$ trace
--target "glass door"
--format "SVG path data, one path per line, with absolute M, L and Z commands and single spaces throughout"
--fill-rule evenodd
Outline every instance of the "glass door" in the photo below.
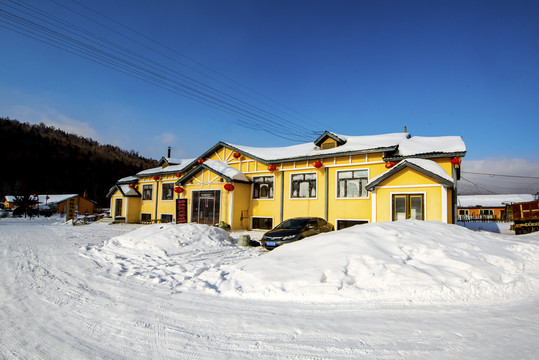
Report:
M 192 217 L 192 221 L 197 223 L 211 225 L 215 225 L 219 223 L 220 215 L 220 190 L 212 190 L 210 191 L 194 191 L 193 194 Z
M 424 220 L 425 217 L 424 212 L 424 194 L 399 194 L 392 196 L 393 215 L 392 220 L 395 221 L 408 219 L 419 220 Z

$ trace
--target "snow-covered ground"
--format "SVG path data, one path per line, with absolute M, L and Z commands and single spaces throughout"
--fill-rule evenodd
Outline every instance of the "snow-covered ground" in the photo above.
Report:
M 516 236 L 497 234 L 433 222 L 401 222 L 363 225 L 306 239 L 268 252 L 261 248 L 235 246 L 239 234 L 194 224 L 137 226 L 96 223 L 85 226 L 66 225 L 58 219 L 0 219 L 0 359 L 122 359 L 145 358 L 174 359 L 248 359 L 257 358 L 320 359 L 446 359 L 469 358 L 481 359 L 536 358 L 539 348 L 539 234 Z M 249 232 L 255 239 L 263 233 Z

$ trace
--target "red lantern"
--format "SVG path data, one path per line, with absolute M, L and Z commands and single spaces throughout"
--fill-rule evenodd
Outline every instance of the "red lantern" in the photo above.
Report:
M 452 158 L 450 162 L 456 167 L 454 168 L 458 168 L 461 163 L 461 158 L 457 157 L 453 158 Z
M 184 188 L 183 188 L 180 186 L 176 186 L 174 189 L 175 192 L 179 194 L 184 192 Z
M 153 177 L 153 180 L 157 181 L 161 178 L 160 177 L 156 175 L 156 176 Z
M 135 183 L 131 183 L 130 182 L 129 187 L 133 188 L 137 185 Z
M 234 152 L 233 155 L 234 159 L 235 157 L 236 159 L 241 157 L 241 153 L 238 152 Z
M 390 168 L 392 168 L 395 164 L 394 162 L 390 161 L 385 163 L 385 167 L 389 169 Z
M 323 166 L 322 162 L 320 161 L 315 161 L 313 164 L 313 165 L 315 168 L 319 168 Z
M 276 170 L 276 166 L 274 165 L 269 165 L 267 169 L 268 171 L 272 172 Z
M 205 160 L 201 158 L 200 159 L 199 158 L 197 162 L 199 163 L 197 164 L 202 164 L 204 161 Z
M 226 183 L 224 186 L 224 189 L 227 191 L 233 191 L 234 189 L 234 185 L 230 183 Z
M 175 177 L 179 177 L 177 178 L 181 177 L 181 173 L 175 173 Z

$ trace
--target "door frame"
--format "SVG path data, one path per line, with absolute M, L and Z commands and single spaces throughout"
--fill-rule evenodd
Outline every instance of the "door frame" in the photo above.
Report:
M 399 192 L 397 193 L 391 193 L 390 199 L 391 207 L 390 205 L 391 211 L 391 221 L 397 221 L 396 217 L 396 213 L 395 202 L 394 200 L 396 196 L 406 196 L 405 209 L 405 216 L 407 220 L 409 219 L 410 205 L 410 196 L 421 196 L 422 200 L 422 220 L 426 220 L 427 216 L 426 201 L 426 192 Z
M 198 193 L 197 198 L 198 204 L 200 204 L 200 193 L 210 193 L 210 192 L 214 194 L 214 210 L 213 223 L 208 225 L 214 225 L 219 223 L 221 218 L 221 206 L 222 200 L 221 195 L 222 193 L 220 189 L 209 189 L 205 190 L 193 190 L 191 193 L 191 210 L 190 212 L 191 222 L 201 223 L 199 222 L 200 216 L 200 207 L 199 209 L 196 220 L 194 216 L 195 204 L 195 193 Z M 216 199 L 219 201 L 218 206 L 215 205 Z M 217 214 L 217 216 L 214 215 Z

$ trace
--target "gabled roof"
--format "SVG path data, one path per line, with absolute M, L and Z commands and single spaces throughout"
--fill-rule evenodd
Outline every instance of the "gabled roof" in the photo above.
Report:
M 334 148 L 322 150 L 312 142 L 289 146 L 279 147 L 256 147 L 219 142 L 203 154 L 202 157 L 207 157 L 220 148 L 224 146 L 248 156 L 263 163 L 268 164 L 289 161 L 296 161 L 327 158 L 337 156 L 393 151 L 397 150 L 399 143 L 406 140 L 409 136 L 407 133 L 397 133 L 366 136 L 354 136 L 336 135 L 332 133 L 328 133 L 346 142 L 342 145 Z
M 123 195 L 121 196 L 130 197 L 140 197 L 141 195 L 136 188 L 130 187 L 129 185 L 123 184 L 117 184 L 112 187 L 109 191 L 107 195 L 107 197 L 111 197 L 117 189 L 121 194 Z
M 226 147 L 266 164 L 288 161 L 297 161 L 327 158 L 337 156 L 363 154 L 378 152 L 387 152 L 388 159 L 399 160 L 410 157 L 432 158 L 439 157 L 463 157 L 467 151 L 461 137 L 455 136 L 429 137 L 413 137 L 407 133 L 395 133 L 376 135 L 354 136 L 340 135 L 325 131 L 315 142 L 281 147 L 257 147 L 233 144 L 222 142 L 218 143 L 201 155 L 202 158 L 206 158 L 222 147 Z M 329 137 L 338 142 L 340 146 L 328 149 L 320 149 L 319 145 Z M 192 164 L 196 164 L 196 159 Z
M 383 160 L 390 161 L 397 161 L 406 158 L 411 158 L 418 157 L 422 158 L 449 157 L 461 157 L 466 155 L 466 147 L 461 137 L 459 136 L 448 136 L 430 137 L 414 136 L 400 143 L 397 150 L 387 155 Z
M 161 158 L 158 163 L 159 166 L 162 166 L 163 163 L 165 163 L 169 165 L 169 166 L 174 165 L 180 165 L 186 161 L 186 159 L 173 158 L 165 157 L 161 157 Z M 188 160 L 190 160 L 189 158 Z
M 410 168 L 423 174 L 437 181 L 441 184 L 447 187 L 452 187 L 454 184 L 454 180 L 447 174 L 443 168 L 434 161 L 423 159 L 405 159 L 390 169 L 371 180 L 366 186 L 366 190 L 372 191 L 377 186 L 384 181 L 405 168 Z
M 229 182 L 252 183 L 243 173 L 236 169 L 222 162 L 215 160 L 209 159 L 197 166 L 184 176 L 175 183 L 178 184 L 184 184 L 188 180 L 196 175 L 200 171 L 204 169 L 208 170 L 223 178 Z
M 534 196 L 531 194 L 493 194 L 489 195 L 458 195 L 457 200 L 458 207 L 464 208 L 483 207 L 498 207 L 503 208 L 507 204 L 522 202 L 528 202 L 534 200 Z
M 38 203 L 49 204 L 53 204 L 62 202 L 72 198 L 78 197 L 80 195 L 76 194 L 55 194 L 47 195 L 49 194 L 44 194 L 42 195 L 37 195 L 37 199 L 36 200 L 35 196 L 29 196 L 33 199 L 38 201 Z M 15 201 L 15 196 L 6 195 L 5 198 L 8 202 L 12 202 L 11 203 Z
M 139 177 L 148 176 L 159 175 L 184 172 L 186 169 L 190 168 L 190 164 L 197 160 L 193 159 L 176 159 L 178 164 L 168 166 L 163 168 L 161 166 L 140 171 L 134 176 Z
M 337 135 L 331 132 L 327 131 L 325 131 L 321 136 L 314 141 L 314 144 L 319 147 L 328 137 L 336 141 L 339 146 L 345 144 L 346 142 L 346 140 L 342 139 Z

